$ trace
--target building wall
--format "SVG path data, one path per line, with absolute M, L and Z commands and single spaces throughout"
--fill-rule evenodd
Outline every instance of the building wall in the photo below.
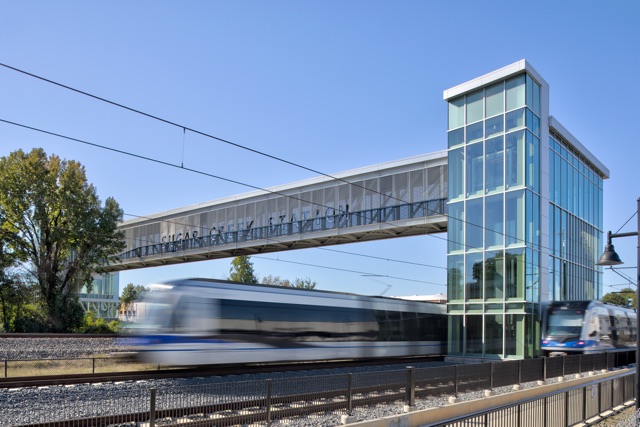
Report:
M 118 319 L 119 289 L 119 273 L 111 273 L 102 275 L 96 275 L 95 274 L 90 293 L 86 286 L 82 288 L 80 295 L 80 301 L 85 311 L 93 313 L 96 318 L 114 319 Z
M 602 183 L 608 172 L 573 136 L 549 115 L 549 86 L 531 66 L 523 60 L 444 92 L 444 98 L 448 103 L 448 156 L 449 170 L 448 271 L 449 354 L 485 358 L 530 358 L 540 354 L 539 312 L 541 304 L 549 299 L 591 299 L 602 297 L 600 274 L 595 264 L 601 241 Z M 573 191 L 578 193 L 573 206 L 566 196 Z
M 540 173 L 542 169 L 541 140 L 545 119 L 548 85 L 523 61 L 492 75 L 469 83 L 448 99 L 449 197 L 448 293 L 449 309 L 449 354 L 492 358 L 526 358 L 539 355 L 539 325 L 536 308 L 541 301 L 541 206 L 545 196 Z
M 603 298 L 602 273 L 595 263 L 602 247 L 603 181 L 604 174 L 586 158 L 556 129 L 551 129 L 549 145 L 550 169 L 554 171 L 551 175 L 549 191 L 550 244 L 549 249 L 549 288 L 548 299 L 553 300 L 582 300 L 599 299 Z

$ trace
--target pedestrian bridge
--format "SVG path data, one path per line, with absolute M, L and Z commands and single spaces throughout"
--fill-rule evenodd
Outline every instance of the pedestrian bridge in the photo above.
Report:
M 127 245 L 126 251 L 120 255 L 120 262 L 107 266 L 107 271 L 114 271 L 263 253 L 417 235 L 446 232 L 447 162 L 446 150 L 433 153 L 310 179 L 150 215 L 146 217 L 124 221 L 118 228 L 124 232 Z

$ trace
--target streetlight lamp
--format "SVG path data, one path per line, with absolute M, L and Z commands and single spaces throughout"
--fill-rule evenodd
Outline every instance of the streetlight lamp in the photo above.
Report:
M 640 197 L 637 200 L 637 232 L 619 233 L 612 234 L 610 230 L 607 235 L 607 242 L 605 250 L 596 264 L 602 266 L 609 266 L 618 265 L 623 263 L 618 255 L 615 251 L 612 243 L 612 239 L 617 237 L 638 236 L 637 258 L 636 298 L 636 393 L 635 398 L 636 406 L 636 410 L 640 409 L 640 372 L 638 369 L 640 361 L 640 316 L 638 311 L 638 307 L 640 303 Z

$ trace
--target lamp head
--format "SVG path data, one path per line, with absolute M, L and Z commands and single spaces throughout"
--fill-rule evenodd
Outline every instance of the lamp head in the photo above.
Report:
M 605 250 L 596 264 L 600 266 L 610 266 L 623 264 L 619 256 L 614 249 L 614 244 L 609 243 L 605 246 Z

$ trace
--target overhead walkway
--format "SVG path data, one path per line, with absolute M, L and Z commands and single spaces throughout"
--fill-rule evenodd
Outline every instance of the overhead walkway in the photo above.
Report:
M 121 261 L 106 268 L 110 271 L 114 271 L 238 256 L 408 236 L 447 232 L 446 204 L 447 188 L 447 152 L 442 151 L 335 174 L 330 177 L 324 176 L 155 214 L 142 218 L 125 221 L 118 227 L 125 233 L 127 249 L 120 257 Z

